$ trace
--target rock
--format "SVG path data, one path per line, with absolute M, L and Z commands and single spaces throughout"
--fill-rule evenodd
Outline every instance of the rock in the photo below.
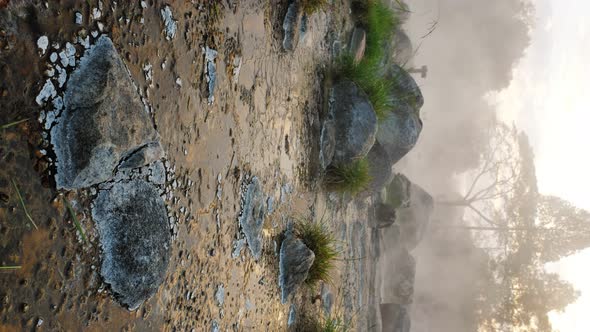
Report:
M 322 126 L 320 137 L 320 152 L 319 161 L 321 168 L 325 170 L 329 166 L 332 161 L 334 154 L 336 146 L 336 131 L 334 118 L 333 114 L 330 113 L 327 118 L 324 122 Z
M 244 193 L 242 210 L 239 218 L 239 222 L 251 252 L 255 260 L 257 260 L 261 257 L 262 251 L 262 230 L 266 214 L 265 203 L 264 199 L 265 195 L 262 191 L 261 186 L 257 177 L 253 177 L 250 183 L 248 184 Z
M 81 60 L 79 68 L 72 74 L 67 87 L 64 100 L 65 108 L 51 132 L 51 139 L 57 159 L 56 188 L 72 189 L 86 187 L 109 180 L 117 167 L 138 166 L 142 163 L 146 164 L 161 157 L 162 153 L 159 149 L 158 136 L 153 126 L 151 118 L 145 110 L 129 74 L 111 41 L 108 37 L 101 36 L 94 45 Z M 132 155 L 141 150 L 142 156 Z
M 419 186 L 413 183 L 403 175 L 396 174 L 394 181 L 405 182 L 405 186 L 409 197 L 406 202 L 396 209 L 396 221 L 400 228 L 402 244 L 409 250 L 413 250 L 420 243 L 428 229 L 433 211 L 434 207 L 434 201 L 431 195 Z
M 293 51 L 296 47 L 298 45 L 299 39 L 302 33 L 301 32 L 306 30 L 301 28 L 302 23 L 303 13 L 302 7 L 299 0 L 293 0 L 290 4 L 283 22 L 284 37 L 283 42 L 283 48 L 287 51 Z
M 346 80 L 336 84 L 332 89 L 330 100 L 330 112 L 333 112 L 334 116 L 336 132 L 335 139 L 335 149 L 332 164 L 348 164 L 360 158 L 365 157 L 375 142 L 375 138 L 377 130 L 377 119 L 374 111 L 367 96 L 355 83 Z
M 205 50 L 205 77 L 207 84 L 207 91 L 208 95 L 207 96 L 209 105 L 213 104 L 214 100 L 215 100 L 214 95 L 214 91 L 216 86 L 217 76 L 215 61 L 218 54 L 216 50 L 206 47 Z
M 334 296 L 332 292 L 330 291 L 329 286 L 325 283 L 322 284 L 321 293 L 322 307 L 323 307 L 325 315 L 330 317 L 334 301 Z
M 174 19 L 170 6 L 166 6 L 160 10 L 160 12 L 163 23 L 164 21 L 166 39 L 171 40 L 175 37 L 177 28 L 177 21 Z
M 401 332 L 409 332 L 411 328 L 411 321 L 408 306 L 394 303 L 384 303 L 380 305 L 382 325 L 382 331 Z
M 359 63 L 363 59 L 365 51 L 366 45 L 366 33 L 364 29 L 356 27 L 353 31 L 351 39 L 349 51 L 353 58 L 355 63 Z
M 223 306 L 225 297 L 225 290 L 223 285 L 221 284 L 219 284 L 217 290 L 215 294 L 215 297 L 217 304 L 219 307 Z
M 369 164 L 369 174 L 371 178 L 368 188 L 364 193 L 369 195 L 380 191 L 384 188 L 386 184 L 390 183 L 394 175 L 392 167 L 393 164 L 384 148 L 377 141 L 375 143 L 367 155 L 367 159 Z
M 395 208 L 388 204 L 385 204 L 378 202 L 375 207 L 376 227 L 379 228 L 383 228 L 391 226 L 395 222 L 396 218 L 396 213 Z
M 295 237 L 291 231 L 287 231 L 286 236 L 281 245 L 279 267 L 279 285 L 281 289 L 281 299 L 282 303 L 285 303 L 290 295 L 298 289 L 305 281 L 315 258 L 314 253 L 299 239 Z
M 384 119 L 380 122 L 376 137 L 376 140 L 387 154 L 392 166 L 406 155 L 415 145 L 420 135 L 422 128 L 422 122 L 418 114 L 412 110 L 408 105 L 401 105 L 395 111 L 389 112 Z
M 92 217 L 97 226 L 102 252 L 102 263 L 100 272 L 105 282 L 109 284 L 117 300 L 131 310 L 135 310 L 145 301 L 153 295 L 164 280 L 169 261 L 171 237 L 168 224 L 167 213 L 163 200 L 154 186 L 142 180 L 116 182 L 110 189 L 101 190 L 93 204 Z
M 394 105 L 394 112 L 398 106 L 406 104 L 412 108 L 417 113 L 424 104 L 424 99 L 419 87 L 411 75 L 399 65 L 393 64 L 389 69 L 386 76 L 394 82 L 394 84 L 391 92 Z
M 297 311 L 296 313 L 296 308 L 295 304 L 291 304 L 289 311 L 288 320 L 287 324 L 289 327 L 293 325 L 296 321 L 297 315 L 296 317 Z
M 414 285 L 416 266 L 416 261 L 410 254 L 407 249 L 402 248 L 397 253 L 386 262 L 389 271 L 385 271 L 387 278 L 383 278 L 381 287 L 382 291 L 382 303 L 411 304 L 413 301 Z

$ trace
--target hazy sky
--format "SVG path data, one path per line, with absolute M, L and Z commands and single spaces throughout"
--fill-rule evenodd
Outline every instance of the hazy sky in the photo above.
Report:
M 514 121 L 529 134 L 536 153 L 536 166 L 540 193 L 557 195 L 572 202 L 578 206 L 590 210 L 590 154 L 587 147 L 590 142 L 590 116 L 588 100 L 590 96 L 590 28 L 588 21 L 590 0 L 536 0 L 536 24 L 532 34 L 531 44 L 515 70 L 513 79 L 508 88 L 495 97 L 500 115 L 508 121 Z M 562 332 L 587 332 L 590 321 L 590 249 L 547 267 L 552 271 L 560 272 L 561 277 L 571 282 L 583 294 L 577 302 L 567 307 L 565 313 L 551 315 L 553 326 Z

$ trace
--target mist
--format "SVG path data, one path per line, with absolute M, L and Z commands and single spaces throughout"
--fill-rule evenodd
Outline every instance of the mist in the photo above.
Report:
M 408 4 L 412 13 L 404 27 L 413 42 L 416 53 L 411 66 L 428 65 L 427 78 L 415 77 L 425 97 L 425 104 L 422 110 L 424 129 L 417 145 L 398 165 L 399 169 L 435 197 L 454 194 L 461 185 L 455 176 L 477 166 L 479 154 L 488 139 L 485 129 L 495 117 L 495 109 L 485 101 L 484 96 L 491 91 L 501 90 L 510 83 L 513 69 L 531 41 L 529 35 L 533 7 L 518 0 L 409 0 Z M 432 216 L 429 232 L 419 246 L 411 253 L 417 260 L 414 301 L 412 308 L 412 332 L 442 332 L 476 331 L 477 323 L 473 313 L 480 281 L 486 277 L 487 263 L 467 231 L 447 230 L 445 226 L 459 223 L 464 215 L 461 209 L 450 210 L 437 207 Z

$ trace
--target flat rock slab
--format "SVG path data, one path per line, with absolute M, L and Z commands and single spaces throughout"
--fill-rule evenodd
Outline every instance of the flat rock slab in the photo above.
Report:
M 330 100 L 331 106 L 331 111 L 334 115 L 336 132 L 335 139 L 335 149 L 332 164 L 349 164 L 359 158 L 365 157 L 374 144 L 377 130 L 377 118 L 372 106 L 367 95 L 354 83 L 345 79 L 333 86 Z
M 290 295 L 298 289 L 306 280 L 310 269 L 315 259 L 315 254 L 299 239 L 294 236 L 291 231 L 288 231 L 281 245 L 280 253 L 279 272 L 279 285 L 281 289 L 281 299 L 282 303 L 285 303 Z
M 149 163 L 163 156 L 157 134 L 126 68 L 110 39 L 103 35 L 87 52 L 80 62 L 79 68 L 72 74 L 68 82 L 64 100 L 65 108 L 51 132 L 51 139 L 57 159 L 57 167 L 56 182 L 57 188 L 74 189 L 86 187 L 109 180 L 118 166 L 125 167 L 138 167 Z M 132 157 L 138 152 L 140 156 Z
M 243 201 L 242 210 L 239 218 L 239 222 L 253 257 L 257 260 L 261 257 L 262 251 L 262 232 L 266 211 L 265 196 L 263 192 L 259 181 L 257 177 L 253 177 L 248 185 L 247 185 L 243 194 Z
M 165 205 L 163 200 L 154 186 L 143 180 L 119 181 L 109 189 L 100 191 L 93 205 L 92 216 L 97 226 L 102 252 L 101 274 L 105 282 L 109 284 L 116 298 L 122 305 L 134 310 L 155 293 L 165 277 L 167 267 L 169 262 L 171 238 Z

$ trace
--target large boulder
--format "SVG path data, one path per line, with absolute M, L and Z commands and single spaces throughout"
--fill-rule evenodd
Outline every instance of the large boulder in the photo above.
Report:
M 394 111 L 396 111 L 395 107 L 406 104 L 412 108 L 415 112 L 419 112 L 424 103 L 424 99 L 419 87 L 410 73 L 409 73 L 400 66 L 396 64 L 394 64 L 389 67 L 388 71 L 385 76 L 393 82 L 392 91 L 391 91 L 394 107 Z
M 109 188 L 100 191 L 93 205 L 92 216 L 97 225 L 102 253 L 102 263 L 100 272 L 105 282 L 109 284 L 117 300 L 131 310 L 135 310 L 145 301 L 155 293 L 160 285 L 164 281 L 169 260 L 171 239 L 166 209 L 163 200 L 154 186 L 143 180 L 126 181 L 116 182 Z
M 241 213 L 239 219 L 240 226 L 245 236 L 251 252 L 255 260 L 257 260 L 261 257 L 263 244 L 262 231 L 266 214 L 266 205 L 265 196 L 263 192 L 259 181 L 257 177 L 253 177 L 248 185 L 247 185 L 243 194 L 243 204 Z
M 408 105 L 400 105 L 395 111 L 389 112 L 384 119 L 380 122 L 376 137 L 378 142 L 388 156 L 392 166 L 401 159 L 410 151 L 411 151 L 417 142 L 422 130 L 422 122 L 417 112 L 414 112 Z
M 401 250 L 395 251 L 395 255 L 386 257 L 384 263 L 387 267 L 383 269 L 384 278 L 382 278 L 381 291 L 382 303 L 394 303 L 406 305 L 413 303 L 414 285 L 416 266 L 416 261 L 406 249 L 402 248 Z
M 331 90 L 330 105 L 330 112 L 334 114 L 336 132 L 335 137 L 336 144 L 332 164 L 349 164 L 355 160 L 366 156 L 369 151 L 374 144 L 377 131 L 377 118 L 372 106 L 366 94 L 354 83 L 348 80 L 344 80 L 336 84 Z
M 408 178 L 401 174 L 396 174 L 394 178 L 386 188 L 385 192 L 385 196 L 380 204 L 388 206 L 395 210 L 395 222 L 400 229 L 402 243 L 404 247 L 410 250 L 414 249 L 420 242 L 424 236 L 429 226 L 434 206 L 434 201 L 431 195 L 419 186 L 411 182 Z M 378 220 L 378 224 L 383 224 L 387 220 Z
M 393 164 L 387 152 L 379 142 L 375 142 L 375 143 L 367 155 L 367 159 L 369 164 L 369 173 L 371 180 L 367 189 L 365 192 L 369 195 L 381 191 L 384 187 L 387 184 L 392 180 L 394 175 L 392 166 Z
M 411 321 L 408 306 L 395 303 L 382 303 L 380 307 L 382 326 L 382 331 L 393 332 L 409 332 L 411 327 Z
M 150 117 L 141 101 L 136 88 L 125 66 L 110 39 L 102 35 L 80 61 L 79 67 L 72 75 L 68 82 L 64 100 L 65 108 L 51 132 L 51 139 L 57 158 L 56 184 L 58 188 L 72 189 L 85 187 L 109 180 L 118 166 L 127 167 L 138 167 L 163 157 L 158 136 Z
M 285 303 L 290 295 L 298 289 L 306 280 L 310 269 L 314 261 L 315 257 L 314 253 L 299 239 L 295 237 L 291 231 L 287 231 L 286 236 L 281 245 L 279 267 L 279 285 L 281 289 L 281 299 L 282 303 Z

